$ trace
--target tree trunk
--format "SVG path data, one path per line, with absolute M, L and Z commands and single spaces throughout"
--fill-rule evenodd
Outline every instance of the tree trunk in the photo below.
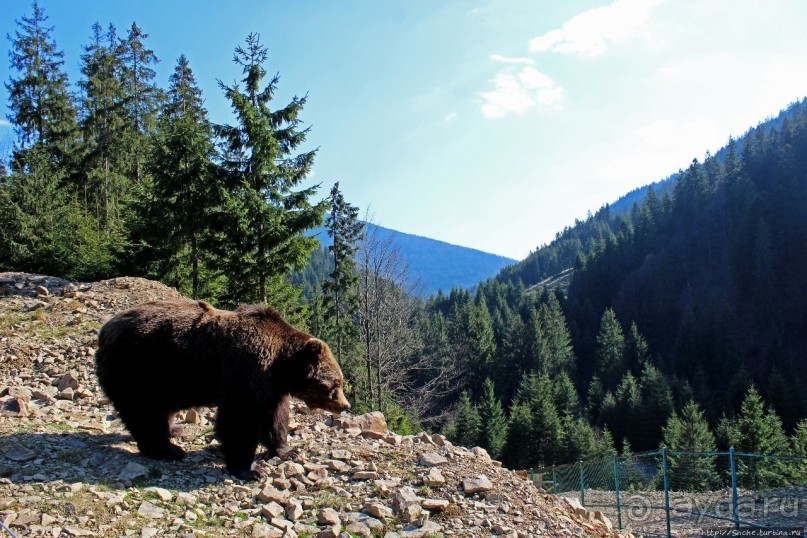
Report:
M 192 266 L 192 297 L 195 301 L 198 299 L 199 289 L 199 258 L 197 244 L 196 233 L 191 234 L 191 244 Z

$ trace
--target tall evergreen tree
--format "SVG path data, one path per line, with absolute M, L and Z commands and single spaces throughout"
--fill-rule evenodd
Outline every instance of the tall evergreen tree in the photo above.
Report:
M 240 275 L 240 283 L 234 283 L 230 293 L 234 301 L 254 299 L 264 303 L 271 297 L 273 304 L 281 311 L 290 310 L 298 294 L 284 278 L 294 269 L 304 265 L 316 243 L 316 239 L 305 235 L 304 231 L 321 224 L 326 208 L 325 202 L 311 205 L 310 198 L 315 194 L 317 186 L 294 191 L 310 172 L 315 151 L 292 154 L 305 142 L 309 129 L 301 129 L 299 115 L 306 102 L 306 97 L 294 97 L 289 105 L 272 111 L 270 106 L 280 78 L 276 74 L 262 89 L 261 84 L 266 76 L 265 63 L 269 54 L 256 33 L 247 37 L 245 47 L 239 46 L 235 50 L 234 60 L 244 73 L 243 86 L 219 83 L 238 120 L 238 126 L 220 125 L 215 130 L 224 143 L 224 167 L 229 172 L 235 212 L 238 218 L 231 230 L 230 239 L 233 251 L 240 253 L 229 260 L 235 275 Z
M 330 211 L 326 218 L 326 226 L 332 241 L 328 248 L 332 258 L 333 269 L 323 284 L 325 313 L 333 321 L 336 357 L 337 361 L 342 364 L 343 344 L 349 344 L 357 338 L 358 332 L 355 319 L 359 306 L 358 288 L 359 280 L 356 269 L 355 254 L 358 249 L 364 226 L 358 219 L 359 209 L 346 202 L 337 181 L 330 192 Z
M 624 362 L 625 340 L 621 326 L 614 311 L 610 308 L 606 308 L 601 319 L 600 329 L 596 339 L 597 343 L 596 355 L 597 359 L 597 370 L 606 390 L 613 390 L 624 373 Z
M 716 448 L 715 438 L 701 409 L 694 401 L 689 401 L 684 407 L 680 415 L 672 414 L 663 430 L 663 436 L 662 445 L 674 451 L 697 452 L 714 452 Z M 670 483 L 672 489 L 687 491 L 708 491 L 720 486 L 719 478 L 716 468 L 715 456 L 690 454 L 670 455 L 669 462 Z
M 526 403 L 515 401 L 510 409 L 510 416 L 507 425 L 507 433 L 501 456 L 502 460 L 507 467 L 513 469 L 527 469 L 532 461 L 532 450 L 531 446 L 532 434 L 531 430 L 533 421 L 531 408 Z
M 539 357 L 540 373 L 555 376 L 562 371 L 573 372 L 575 359 L 572 347 L 571 338 L 562 309 L 557 297 L 554 293 L 549 293 L 546 301 L 539 307 L 539 318 L 541 326 L 541 336 L 543 340 L 542 351 Z
M 128 121 L 127 126 L 129 151 L 132 157 L 132 167 L 129 178 L 137 184 L 143 180 L 143 172 L 147 155 L 148 136 L 154 131 L 158 109 L 161 99 L 161 92 L 154 81 L 156 73 L 153 68 L 159 61 L 154 52 L 146 47 L 144 42 L 149 36 L 133 22 L 126 38 L 121 39 L 118 46 L 122 69 L 121 80 L 125 96 L 124 103 Z
M 67 75 L 63 70 L 64 54 L 58 48 L 52 36 L 53 28 L 46 25 L 48 18 L 36 0 L 32 5 L 33 13 L 30 17 L 23 16 L 18 22 L 14 38 L 9 37 L 11 47 L 9 52 L 11 76 L 5 86 L 9 94 L 9 112 L 6 116 L 14 127 L 18 141 L 13 160 L 15 169 L 24 170 L 27 164 L 25 157 L 26 151 L 38 144 L 45 148 L 48 162 L 65 170 L 69 169 L 71 156 L 78 138 L 75 107 L 70 96 Z
M 92 27 L 92 42 L 84 48 L 84 53 L 81 57 L 81 71 L 83 76 L 79 83 L 81 90 L 81 118 L 80 125 L 83 137 L 81 176 L 85 178 L 79 194 L 86 208 L 96 216 L 109 234 L 120 233 L 123 227 L 123 215 L 130 200 L 130 188 L 127 174 L 130 168 L 130 157 L 126 144 L 128 137 L 124 100 L 125 94 L 121 78 L 123 66 L 119 51 L 117 34 L 114 26 L 110 24 L 106 32 L 97 22 Z
M 660 370 L 648 363 L 643 368 L 639 381 L 639 388 L 641 403 L 637 410 L 637 420 L 634 426 L 636 433 L 633 437 L 634 441 L 634 447 L 638 450 L 649 450 L 657 447 L 662 434 L 662 428 L 674 410 L 672 394 L 668 382 Z
M 154 199 L 160 203 L 146 204 L 144 211 L 149 212 L 148 221 L 153 230 L 150 239 L 165 262 L 160 271 L 161 279 L 173 274 L 181 290 L 190 282 L 190 294 L 195 299 L 199 298 L 202 284 L 200 279 L 210 253 L 209 243 L 215 238 L 215 215 L 223 197 L 223 186 L 213 163 L 216 156 L 211 125 L 203 105 L 202 96 L 186 57 L 181 55 L 171 77 L 167 103 L 159 119 L 159 126 L 148 167 L 154 179 Z
M 457 444 L 468 447 L 476 446 L 479 442 L 481 427 L 481 419 L 477 407 L 473 403 L 467 391 L 463 391 L 461 395 L 455 421 L 454 437 L 453 439 Z
M 729 444 L 738 452 L 768 455 L 786 455 L 789 451 L 789 444 L 780 420 L 772 410 L 769 410 L 753 385 L 748 391 L 736 418 L 728 423 L 727 431 Z M 756 488 L 779 485 L 784 485 L 787 481 L 787 465 L 781 461 L 772 461 L 755 458 L 740 458 L 737 464 L 739 480 L 743 486 Z
M 7 88 L 10 96 L 9 117 L 19 139 L 13 155 L 11 175 L 0 184 L 0 240 L 3 265 L 10 269 L 31 271 L 77 278 L 95 277 L 108 274 L 111 263 L 111 249 L 93 218 L 85 212 L 69 189 L 75 170 L 75 154 L 78 137 L 75 109 L 68 91 L 67 78 L 62 70 L 63 58 L 51 36 L 53 29 L 45 26 L 48 17 L 35 1 L 33 17 L 23 17 L 11 42 L 10 61 L 11 76 Z
M 495 396 L 494 385 L 490 379 L 486 379 L 483 387 L 481 400 L 478 406 L 480 421 L 480 432 L 479 437 L 481 446 L 489 451 L 490 455 L 495 458 L 500 457 L 507 433 L 507 421 L 500 402 Z

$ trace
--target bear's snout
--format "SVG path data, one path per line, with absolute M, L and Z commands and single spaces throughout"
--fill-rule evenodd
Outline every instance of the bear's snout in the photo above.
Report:
M 335 408 L 336 406 L 340 412 L 350 409 L 351 407 L 350 403 L 349 403 L 341 390 L 339 390 L 335 404 Z

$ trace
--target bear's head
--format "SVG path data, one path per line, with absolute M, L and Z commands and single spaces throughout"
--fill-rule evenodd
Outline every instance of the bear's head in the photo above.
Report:
M 309 407 L 322 409 L 333 412 L 341 412 L 349 409 L 350 405 L 343 392 L 343 375 L 340 368 L 327 344 L 316 338 L 311 338 L 305 344 L 298 357 L 304 368 L 304 378 L 299 390 L 293 392 L 293 395 L 304 401 Z

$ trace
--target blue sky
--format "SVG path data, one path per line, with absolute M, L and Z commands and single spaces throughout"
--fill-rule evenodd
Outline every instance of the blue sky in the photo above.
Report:
M 320 148 L 311 181 L 322 183 L 321 196 L 338 180 L 349 202 L 373 213 L 376 224 L 520 259 L 553 237 L 557 231 L 630 190 L 669 175 L 791 103 L 807 95 L 807 3 L 802 0 L 588 0 L 400 0 L 282 1 L 142 0 L 134 2 L 99 0 L 42 0 L 72 83 L 78 81 L 81 47 L 89 42 L 91 23 L 114 23 L 123 36 L 134 20 L 150 37 L 146 42 L 159 56 L 158 81 L 164 87 L 179 54 L 187 54 L 214 122 L 232 121 L 215 79 L 232 82 L 242 75 L 232 61 L 233 48 L 250 32 L 259 32 L 270 53 L 268 69 L 282 75 L 276 105 L 307 92 L 310 98 L 301 118 L 312 127 L 309 145 Z M 13 34 L 16 19 L 31 12 L 29 1 L 3 0 L 0 34 Z M 7 91 L 0 87 L 0 147 L 10 147 L 13 133 L 5 120 Z M 1 63 L 0 76 L 8 81 L 8 63 Z M 0 52 L 6 59 L 9 43 L 3 39 Z

